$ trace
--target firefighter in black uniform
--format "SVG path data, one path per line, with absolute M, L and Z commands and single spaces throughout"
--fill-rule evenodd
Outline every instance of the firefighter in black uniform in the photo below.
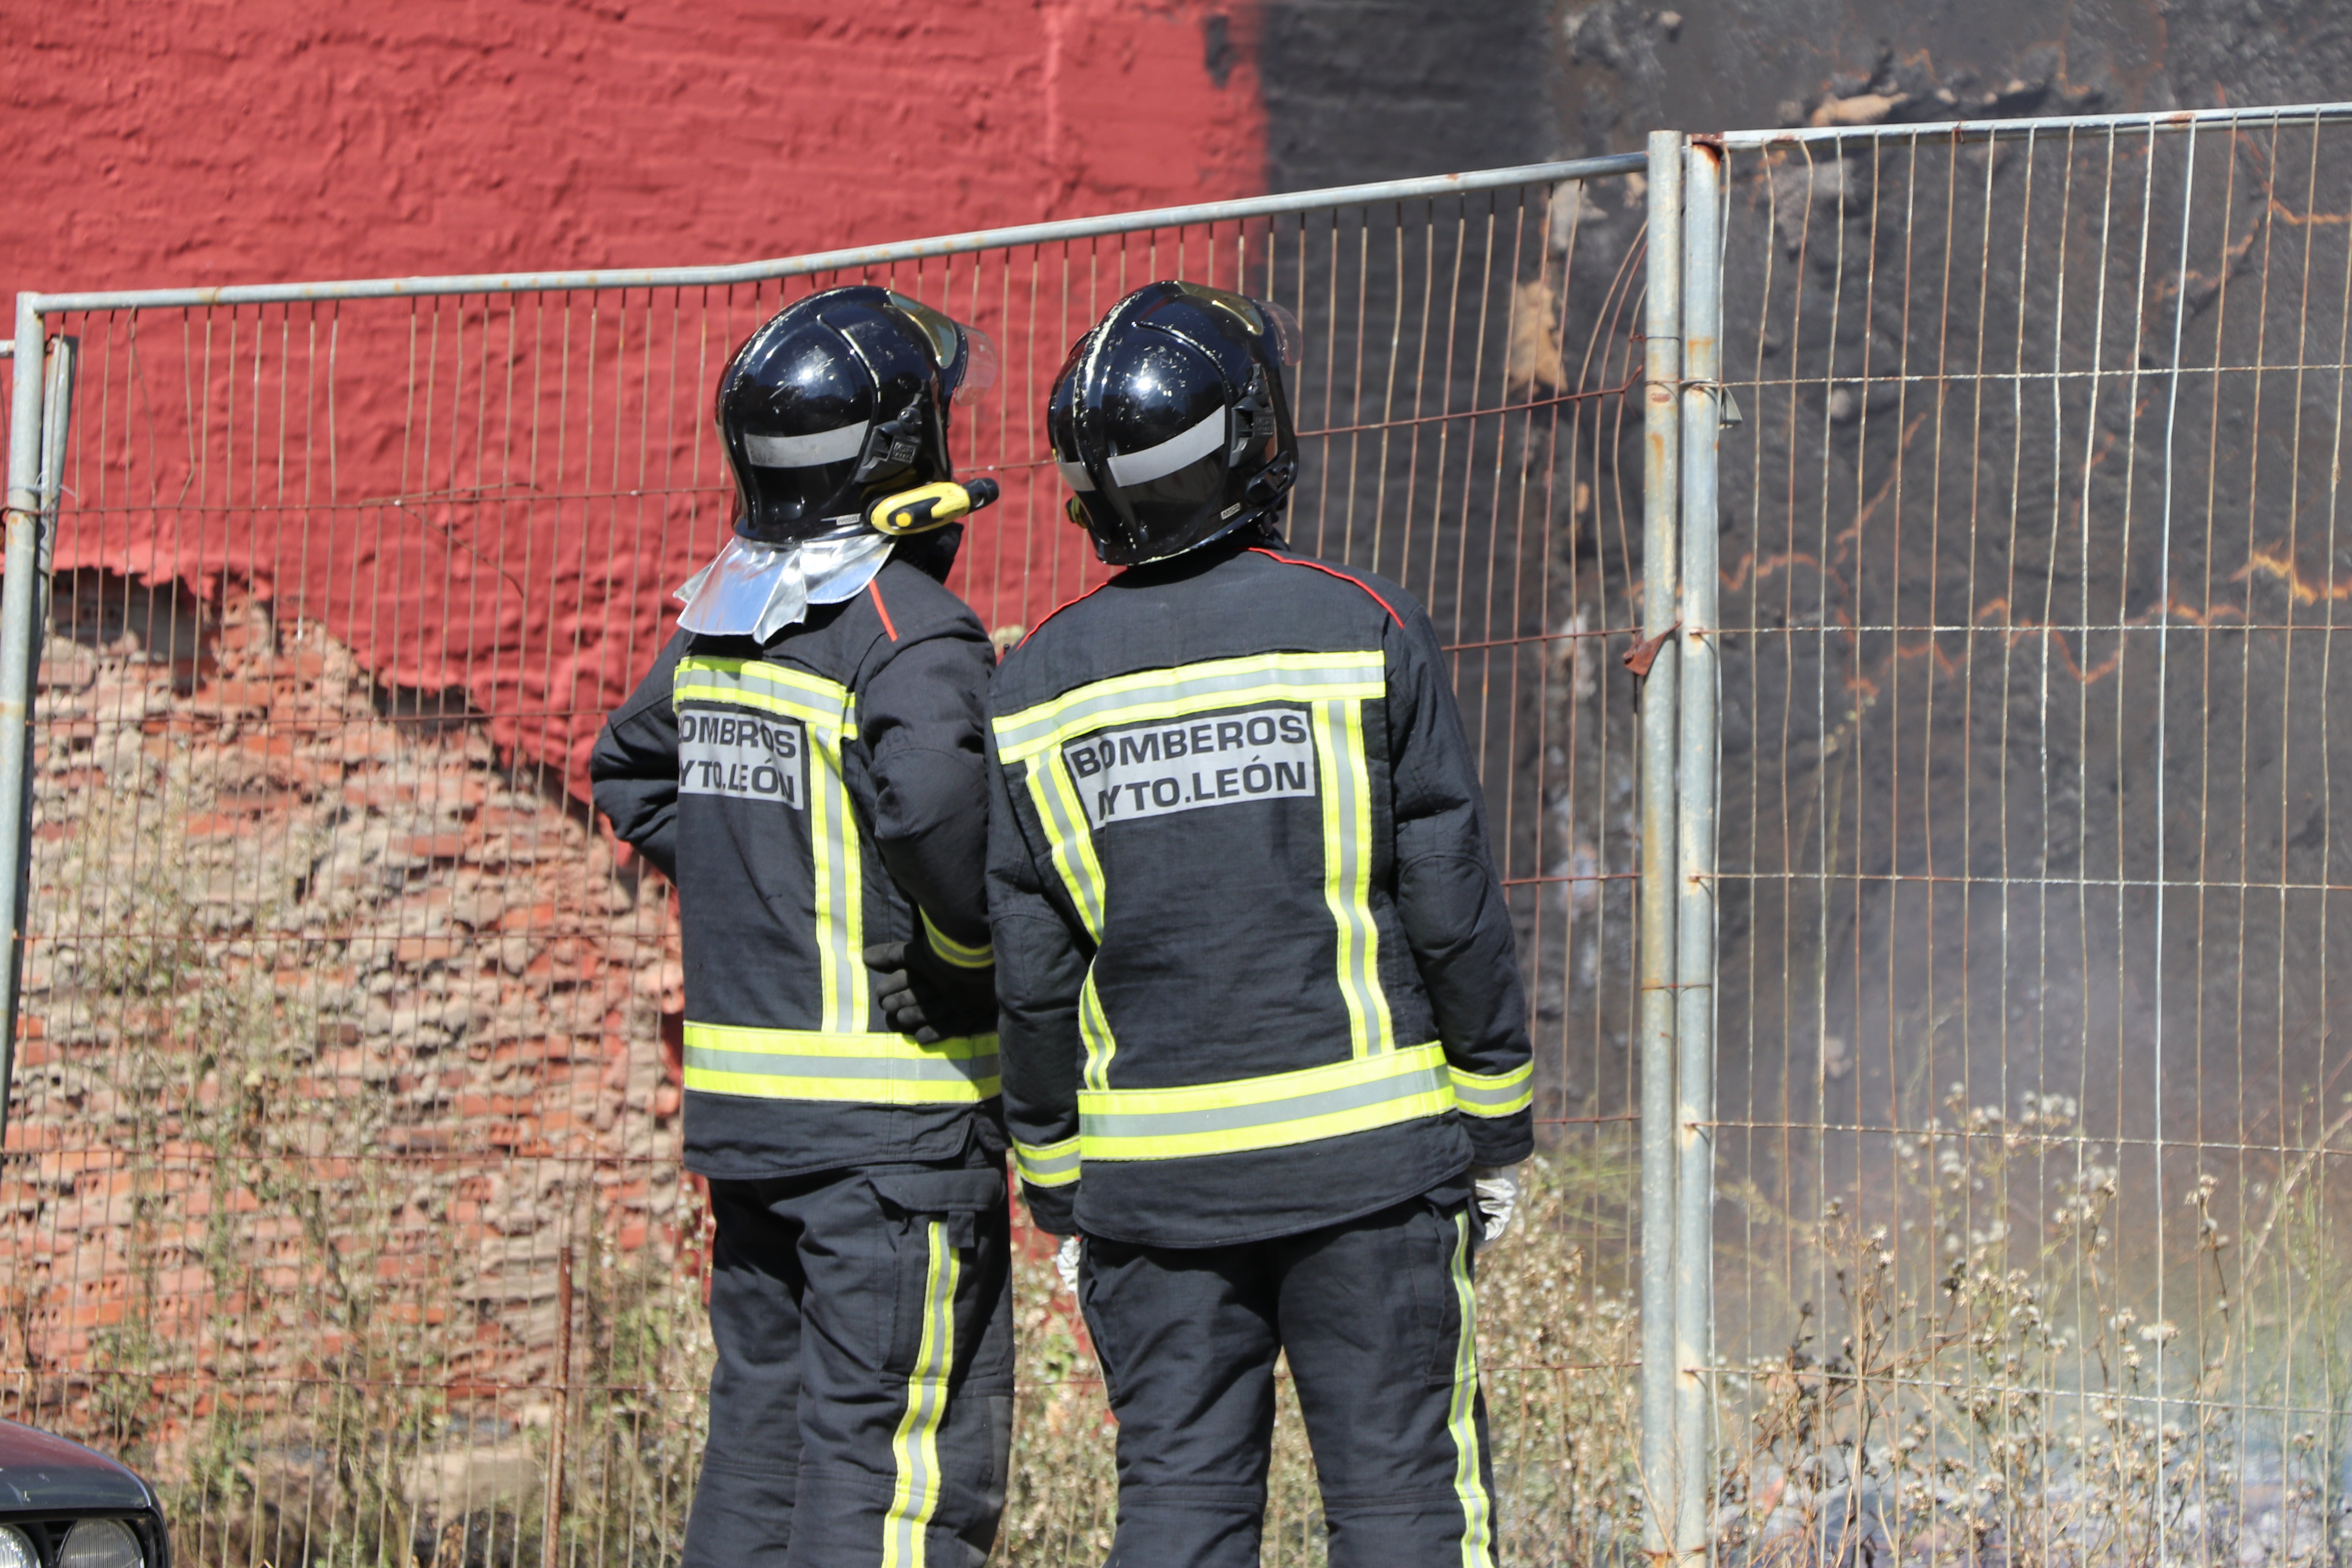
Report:
M 681 630 L 601 734 L 592 763 L 596 804 L 623 837 L 677 883 L 683 925 L 685 1163 L 709 1180 L 717 1228 L 709 1307 L 716 1350 L 707 1449 L 685 1537 L 686 1568 L 976 1567 L 989 1553 L 1002 1508 L 1012 1379 L 1008 1228 L 991 960 L 984 910 L 984 695 L 993 651 L 980 622 L 942 584 L 961 531 L 951 518 L 994 492 L 954 485 L 945 440 L 950 401 L 993 373 L 986 337 L 879 287 L 823 291 L 784 309 L 739 348 L 721 377 L 716 410 L 741 511 L 727 548 L 682 590 Z
M 1283 375 L 1297 329 L 1276 306 L 1210 288 L 1162 281 L 1132 293 L 1074 348 L 1050 395 L 1049 432 L 1079 521 L 1120 575 L 1045 619 L 1002 665 L 990 693 L 993 768 L 989 874 L 1007 1120 L 1030 1210 L 1044 1229 L 1084 1237 L 1078 1289 L 1118 1421 L 1117 1568 L 1235 1568 L 1257 1563 L 1278 1352 L 1286 1352 L 1319 1469 L 1333 1568 L 1492 1563 L 1491 1473 L 1475 1354 L 1472 1249 L 1506 1225 L 1531 1136 L 1530 1052 L 1511 928 L 1489 854 L 1480 787 L 1433 626 L 1393 584 L 1288 552 L 1276 529 L 1297 462 Z

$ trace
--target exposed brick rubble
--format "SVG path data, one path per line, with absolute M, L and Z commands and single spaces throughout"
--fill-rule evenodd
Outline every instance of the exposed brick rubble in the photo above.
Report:
M 323 1419 L 320 1389 L 427 1384 L 451 1402 L 419 1420 L 543 1424 L 559 1342 L 572 1342 L 574 1380 L 602 1382 L 614 1354 L 681 1387 L 698 1380 L 695 1266 L 701 1212 L 677 1167 L 678 1093 L 662 1021 L 680 1006 L 676 920 L 659 880 L 637 875 L 576 804 L 502 765 L 475 717 L 376 687 L 346 648 L 247 593 L 199 607 L 93 574 L 64 580 L 38 695 L 35 865 L 22 1038 L 0 1194 L 0 1354 L 30 1374 L 5 1389 L 12 1412 L 106 1442 L 181 1485 L 206 1463 L 287 1450 Z M 558 1334 L 559 1258 L 568 1251 L 581 1284 L 572 1334 Z M 675 1359 L 658 1370 L 614 1336 L 650 1331 Z

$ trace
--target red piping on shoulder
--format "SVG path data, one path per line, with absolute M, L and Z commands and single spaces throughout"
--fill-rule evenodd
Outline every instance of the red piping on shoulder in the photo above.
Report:
M 1117 580 L 1115 576 L 1057 605 L 1044 617 L 1022 637 L 1021 642 L 1013 645 L 1016 651 L 1056 616 Z
M 868 588 L 887 635 L 894 643 L 898 639 L 894 624 L 879 590 L 878 581 L 869 582 Z
M 1402 618 L 1381 595 L 1363 583 L 1343 573 L 1317 562 L 1283 556 L 1263 547 L 1250 547 L 1250 552 L 1266 556 L 1279 563 L 1318 571 L 1355 586 L 1375 600 L 1401 627 Z

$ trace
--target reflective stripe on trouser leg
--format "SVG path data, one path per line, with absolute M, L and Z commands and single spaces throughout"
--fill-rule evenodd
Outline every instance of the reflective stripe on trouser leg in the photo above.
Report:
M 883 1568 L 924 1568 L 927 1530 L 939 1503 L 940 1482 L 937 1441 L 940 1421 L 946 1408 L 954 1354 L 954 1303 L 959 1269 L 956 1249 L 950 1244 L 947 1221 L 933 1218 L 927 1226 L 929 1262 L 920 1345 L 907 1387 L 907 1405 L 892 1445 L 896 1488 L 884 1523 Z
M 1370 1215 L 1276 1244 L 1284 1344 L 1322 1488 L 1330 1568 L 1490 1568 L 1493 1510 L 1487 1435 L 1475 1376 L 1463 1201 L 1451 1195 L 1427 1194 Z
M 1475 1343 L 1475 1298 L 1468 1266 L 1470 1246 L 1467 1212 L 1457 1212 L 1452 1218 L 1456 1238 L 1448 1268 L 1458 1304 L 1460 1324 L 1454 1360 L 1454 1377 L 1447 1423 L 1455 1455 L 1454 1488 L 1464 1511 L 1461 1561 L 1464 1568 L 1492 1568 L 1492 1503 L 1484 1479 L 1477 1409 L 1479 1391 Z
M 980 1561 L 997 1531 L 1010 1427 L 1013 1350 L 1008 1223 L 1002 1170 L 986 1164 L 963 1169 L 901 1164 L 743 1184 L 784 1227 L 770 1266 L 802 1281 L 783 1308 L 797 1306 L 794 1369 L 775 1364 L 782 1344 L 749 1352 L 762 1374 L 791 1375 L 797 1391 L 797 1458 L 787 1475 L 793 1500 L 789 1550 L 777 1558 L 724 1550 L 767 1538 L 740 1531 L 712 1537 L 693 1568 L 877 1568 L 890 1549 L 898 1517 L 921 1527 L 915 1542 L 931 1568 Z M 784 1451 L 788 1437 L 735 1419 L 722 1424 L 714 1405 L 715 1460 L 736 1469 Z M 734 1516 L 768 1526 L 782 1521 L 735 1509 Z M 953 1274 L 933 1238 L 940 1223 Z M 897 1563 L 913 1561 L 899 1532 Z M 762 1329 L 755 1318 L 744 1329 L 756 1342 Z M 773 1424 L 773 1404 L 757 1416 Z

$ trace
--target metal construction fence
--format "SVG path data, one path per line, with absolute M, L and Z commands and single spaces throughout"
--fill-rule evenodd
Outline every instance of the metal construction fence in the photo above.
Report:
M 707 1221 L 678 1164 L 679 954 L 669 890 L 614 845 L 584 805 L 584 750 L 667 636 L 673 589 L 716 550 L 731 519 L 707 408 L 728 351 L 785 300 L 845 280 L 884 280 L 992 331 L 1005 374 L 954 419 L 958 460 L 1006 492 L 969 531 L 953 584 L 1005 638 L 1104 574 L 1062 517 L 1040 426 L 1045 393 L 1071 341 L 1127 289 L 1165 275 L 1248 288 L 1295 308 L 1309 340 L 1294 394 L 1306 467 L 1290 524 L 1300 544 L 1391 575 L 1428 605 L 1454 658 L 1540 999 L 1543 1116 L 1556 1169 L 1526 1241 L 1488 1263 L 1488 1359 L 1515 1537 L 1557 1548 L 1610 1533 L 1626 1499 L 1595 1423 L 1627 1420 L 1631 972 L 1631 705 L 1603 699 L 1604 647 L 1628 636 L 1638 479 L 1622 469 L 1641 281 L 1639 155 L 709 270 L 30 300 L 19 344 L 71 344 L 71 423 L 20 447 L 19 545 L 55 552 L 30 736 L 29 868 L 0 1267 L 9 1412 L 119 1450 L 164 1486 L 191 1562 L 659 1562 L 675 1555 L 695 1466 L 708 1355 L 698 1282 Z M 1071 1304 L 1035 1250 L 1024 1263 L 1018 1451 L 1002 1555 L 1055 1564 L 1100 1553 L 1111 1524 L 1110 1428 Z M 1305 1444 L 1287 1415 L 1273 1508 L 1286 1554 L 1319 1551 Z M 24 380 L 17 416 L 66 406 Z M 30 594 L 8 647 L 29 652 Z
M 1723 439 L 1708 556 L 1685 547 L 1721 589 L 1709 671 L 1719 685 L 1715 1072 L 1715 1389 L 1724 1440 L 1710 1531 L 1721 1551 L 2084 1562 L 2340 1563 L 2352 1549 L 2352 1256 L 2341 1135 L 2352 1114 L 2352 1041 L 2335 1033 L 2352 881 L 2335 867 L 2339 609 L 2352 587 L 2342 489 L 2352 249 L 2352 138 L 2342 106 L 2077 121 L 1727 135 L 1691 162 L 1720 215 L 1721 308 L 1690 342 L 1686 376 L 1720 383 L 1747 421 Z
M 2352 1280 L 2329 1164 L 2352 1102 L 2331 1026 L 2331 626 L 2341 586 L 2335 530 L 2352 245 L 2344 107 L 1654 138 L 1648 153 L 1107 218 L 737 267 L 19 298 L 0 661 L 0 921 L 16 942 L 0 1039 L 14 1042 L 0 1186 L 0 1410 L 121 1452 L 165 1490 L 182 1557 L 202 1564 L 660 1563 L 675 1557 L 699 1447 L 706 1215 L 678 1163 L 680 973 L 672 895 L 587 810 L 585 749 L 673 624 L 671 590 L 715 551 L 731 520 L 707 398 L 728 351 L 785 300 L 841 281 L 882 280 L 992 331 L 1006 374 L 955 419 L 958 461 L 1006 491 L 969 530 L 953 584 L 1004 639 L 1104 574 L 1059 510 L 1040 414 L 1067 344 L 1128 289 L 1174 275 L 1275 296 L 1305 323 L 1295 543 L 1390 575 L 1428 605 L 1452 654 L 1530 983 L 1541 1141 L 1523 1226 L 1480 1258 L 1481 1345 L 1507 1563 L 1713 1554 L 1753 1560 L 2336 1561 L 2352 1461 Z M 1097 1561 L 1113 1523 L 1109 1424 L 1076 1311 L 1034 1244 L 1017 1279 L 1022 1366 L 1003 1562 Z M 1310 1455 L 1286 1401 L 1271 1483 L 1269 1558 L 1322 1560 Z

